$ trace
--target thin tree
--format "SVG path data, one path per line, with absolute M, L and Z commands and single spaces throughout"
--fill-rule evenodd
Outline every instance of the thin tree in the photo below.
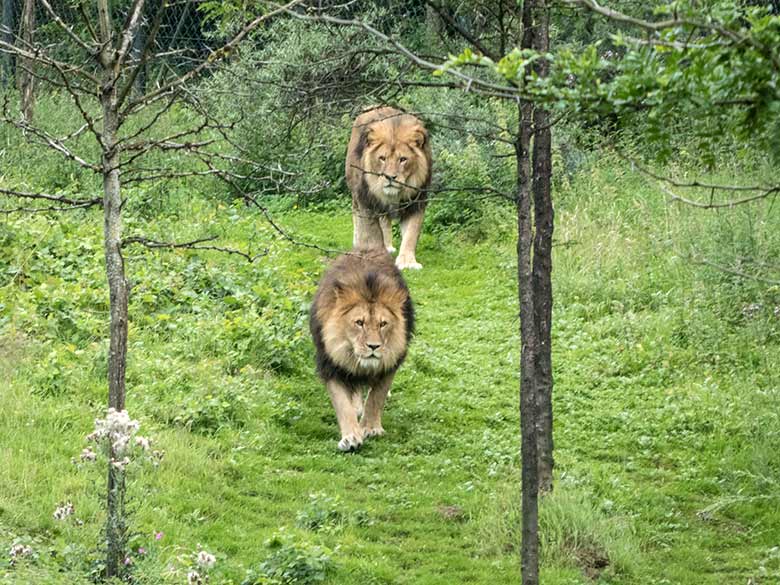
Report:
M 252 262 L 257 257 L 249 253 L 213 245 L 213 235 L 186 242 L 159 241 L 139 235 L 125 236 L 121 214 L 127 197 L 125 185 L 190 176 L 219 176 L 230 180 L 231 172 L 218 165 L 227 158 L 212 147 L 227 136 L 228 125 L 210 116 L 191 91 L 194 82 L 232 51 L 250 33 L 271 18 L 299 3 L 295 0 L 272 9 L 252 16 L 220 47 L 192 65 L 187 73 L 166 75 L 157 86 L 141 94 L 132 90 L 148 64 L 164 58 L 156 42 L 168 2 L 155 3 L 151 18 L 143 18 L 146 0 L 133 0 L 124 11 L 107 0 L 98 0 L 92 13 L 86 4 L 80 4 L 77 11 L 65 14 L 47 0 L 37 0 L 60 36 L 57 43 L 38 44 L 30 29 L 17 38 L 6 25 L 0 38 L 0 50 L 9 62 L 23 63 L 24 72 L 47 88 L 68 94 L 80 119 L 73 131 L 61 137 L 51 133 L 43 123 L 34 123 L 31 115 L 15 116 L 9 92 L 4 93 L 3 120 L 23 133 L 28 139 L 62 155 L 73 164 L 98 176 L 102 183 L 101 194 L 93 196 L 35 192 L 0 184 L 0 195 L 27 202 L 18 206 L 1 209 L 5 213 L 56 213 L 95 207 L 102 207 L 105 268 L 110 297 L 108 375 L 108 406 L 117 410 L 125 409 L 129 289 L 122 249 L 134 243 L 152 248 L 210 249 L 237 254 Z M 106 555 L 105 578 L 119 576 L 126 551 L 127 529 L 124 508 L 125 491 L 124 476 L 109 462 L 107 484 Z M 185 97 L 195 115 L 189 127 L 154 135 L 167 113 Z M 149 162 L 151 152 L 185 156 L 198 163 L 190 171 L 174 171 L 169 166 Z M 80 136 L 90 133 L 97 148 L 81 152 Z M 133 43 L 143 27 L 145 43 L 140 50 Z M 4 23 L 13 15 L 4 10 Z M 27 22 L 32 24 L 32 12 L 27 13 Z M 33 11 L 32 1 L 24 9 Z

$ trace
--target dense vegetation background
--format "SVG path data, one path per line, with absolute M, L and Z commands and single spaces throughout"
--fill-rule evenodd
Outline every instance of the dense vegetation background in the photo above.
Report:
M 132 283 L 127 407 L 164 455 L 131 475 L 132 577 L 139 583 L 184 583 L 199 548 L 217 555 L 210 583 L 440 584 L 517 582 L 519 533 L 518 359 L 513 203 L 493 194 L 513 189 L 512 146 L 483 136 L 493 128 L 514 123 L 513 105 L 434 87 L 378 88 L 381 80 L 409 67 L 393 54 L 374 54 L 365 35 L 282 18 L 256 37 L 221 71 L 198 86 L 199 97 L 224 119 L 237 119 L 232 146 L 270 169 L 267 180 L 248 183 L 288 238 L 220 181 L 192 177 L 128 190 L 126 230 L 181 242 L 216 233 L 224 245 L 268 253 L 254 264 L 213 252 L 128 250 L 125 257 Z M 554 325 L 556 489 L 541 501 L 543 583 L 697 584 L 780 581 L 779 467 L 780 407 L 780 218 L 771 198 L 731 209 L 703 210 L 669 202 L 662 183 L 640 173 L 633 159 L 666 176 L 745 184 L 776 184 L 775 127 L 764 127 L 749 138 L 723 125 L 744 123 L 736 117 L 691 118 L 692 112 L 672 108 L 661 122 L 637 111 L 567 117 L 554 128 L 556 228 Z M 0 583 L 87 583 L 100 572 L 103 472 L 78 457 L 105 404 L 107 305 L 99 212 L 74 210 L 65 215 L 3 214 L 0 226 Z M 419 332 L 388 404 L 384 436 L 354 455 L 337 455 L 333 410 L 314 372 L 306 309 L 329 255 L 295 241 L 340 251 L 351 243 L 350 203 L 343 180 L 343 157 L 354 111 L 376 101 L 389 101 L 424 116 L 433 135 L 436 188 L 446 188 L 432 197 L 418 256 L 426 268 L 407 276 L 418 310 Z M 0 129 L 0 182 L 53 192 L 92 193 L 100 184 L 5 126 Z M 388 14 L 366 9 L 369 16 L 417 50 L 447 50 L 445 38 L 411 1 Z M 554 42 L 576 51 L 604 35 L 599 20 L 563 11 L 554 15 Z M 35 117 L 64 133 L 75 113 L 66 95 L 40 94 Z M 166 114 L 161 135 L 186 126 L 192 114 L 184 102 Z M 69 500 L 74 515 L 57 521 L 52 512 Z M 160 160 L 185 171 L 192 161 L 160 155 Z M 423 83 L 434 78 L 424 71 L 403 73 Z M 16 545 L 30 546 L 31 554 L 11 558 Z

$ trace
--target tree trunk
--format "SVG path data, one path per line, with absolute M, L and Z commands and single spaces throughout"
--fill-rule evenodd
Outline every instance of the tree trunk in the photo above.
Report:
M 33 61 L 29 59 L 22 59 L 19 77 L 20 103 L 20 107 L 24 120 L 29 123 L 33 122 L 35 95 L 35 79 L 31 72 L 34 65 Z M 26 46 L 31 46 L 36 25 L 35 16 L 35 0 L 24 0 L 24 4 L 21 21 L 21 38 Z
M 0 38 L 4 42 L 10 44 L 14 44 L 14 37 L 16 28 L 15 19 L 14 0 L 3 0 L 2 21 L 2 26 L 0 29 Z M 12 84 L 14 79 L 14 56 L 10 53 L 5 52 L 0 55 L 0 59 L 2 59 L 2 81 L 4 86 L 8 86 Z
M 103 183 L 104 237 L 104 250 L 110 301 L 110 344 L 108 362 L 108 406 L 117 410 L 125 409 L 125 382 L 128 328 L 128 288 L 121 249 L 122 243 L 122 204 L 117 137 L 119 122 L 117 91 L 117 76 L 114 70 L 114 59 L 110 14 L 107 0 L 100 0 L 98 4 L 100 31 L 104 49 L 98 57 L 103 70 L 101 93 L 100 97 L 103 116 L 103 129 L 101 137 Z M 119 576 L 125 554 L 127 533 L 124 509 L 125 487 L 124 473 L 111 463 L 119 458 L 110 446 L 107 483 L 106 560 L 106 578 Z
M 116 144 L 117 121 L 116 88 L 112 76 L 110 87 L 104 87 L 102 96 L 104 124 L 103 131 L 104 236 L 104 245 L 106 268 L 110 299 L 110 348 L 108 362 L 108 383 L 109 389 L 108 406 L 117 410 L 125 409 L 125 382 L 128 328 L 128 288 L 121 251 L 122 229 L 121 212 L 122 202 L 118 164 L 119 160 Z M 109 463 L 107 493 L 107 523 L 106 527 L 107 549 L 106 577 L 118 576 L 125 549 L 126 531 L 124 513 L 124 474 Z M 112 449 L 110 453 L 110 460 L 118 459 Z
M 108 406 L 118 410 L 125 409 L 125 380 L 128 330 L 128 289 L 121 250 L 122 229 L 121 212 L 122 203 L 116 144 L 117 117 L 116 104 L 116 89 L 112 82 L 110 90 L 104 88 L 103 103 L 104 128 L 103 135 L 104 217 L 104 242 L 106 269 L 110 299 L 110 348 L 108 362 L 108 383 L 109 389 Z M 106 576 L 110 578 L 119 574 L 120 564 L 124 558 L 126 533 L 124 514 L 124 475 L 109 463 L 107 494 L 107 555 Z M 117 458 L 112 450 L 110 457 L 113 461 Z
M 553 489 L 553 427 L 552 394 L 553 386 L 551 348 L 552 290 L 551 278 L 552 266 L 552 242 L 554 213 L 551 194 L 551 139 L 550 116 L 547 110 L 537 105 L 534 109 L 533 174 L 534 217 L 535 229 L 533 260 L 533 277 L 534 319 L 536 327 L 538 350 L 535 365 L 536 374 L 535 378 L 537 399 L 538 461 L 539 489 L 544 493 Z M 549 23 L 549 13 L 545 0 L 537 0 L 534 21 L 533 49 L 545 54 L 549 47 L 548 27 Z M 535 71 L 541 77 L 547 77 L 550 63 L 543 59 L 536 62 Z
M 516 148 L 518 183 L 517 188 L 517 220 L 518 238 L 517 249 L 518 263 L 517 272 L 521 333 L 520 395 L 522 480 L 522 536 L 521 559 L 523 585 L 538 585 L 538 487 L 535 368 L 534 364 L 537 351 L 536 329 L 534 319 L 534 303 L 532 285 L 531 254 L 532 244 L 530 139 L 531 135 L 532 103 L 522 102 L 520 106 L 520 131 Z
M 518 265 L 517 271 L 521 329 L 520 405 L 521 411 L 522 499 L 522 520 L 521 579 L 522 585 L 539 585 L 539 536 L 538 532 L 539 450 L 537 363 L 540 350 L 536 317 L 536 284 L 532 270 L 532 248 L 534 244 L 534 229 L 531 213 L 532 192 L 535 182 L 532 176 L 531 147 L 535 109 L 531 102 L 521 101 L 519 107 L 519 134 L 516 146 L 517 170 L 517 217 L 518 241 L 517 245 Z M 527 0 L 523 3 L 521 48 L 534 48 L 537 4 L 538 0 Z
M 109 406 L 119 410 L 124 409 L 125 399 L 125 379 L 128 323 L 128 291 L 121 248 L 122 230 L 119 160 L 116 142 L 118 119 L 116 100 L 116 88 L 112 79 L 110 88 L 103 88 L 103 155 L 102 160 L 104 200 L 104 245 L 106 268 L 110 297 L 110 344 L 108 380 L 109 386 Z
M 520 391 L 522 481 L 522 517 L 521 575 L 522 585 L 538 585 L 539 558 L 538 521 L 538 488 L 535 369 L 535 358 L 537 351 L 531 260 L 533 233 L 531 214 L 531 146 L 533 103 L 521 100 L 519 107 L 519 133 L 516 145 L 517 171 L 517 225 L 518 235 L 517 250 L 518 262 L 517 271 L 521 337 Z M 531 44 L 533 0 L 526 1 L 523 6 L 523 29 L 522 48 L 529 48 Z

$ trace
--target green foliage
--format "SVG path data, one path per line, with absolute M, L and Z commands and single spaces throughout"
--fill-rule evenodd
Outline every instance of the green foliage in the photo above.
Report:
M 602 28 L 600 37 L 591 32 L 578 39 L 561 37 L 553 52 L 542 56 L 527 50 L 512 49 L 497 62 L 466 49 L 459 56 L 451 56 L 435 74 L 454 72 L 495 84 L 496 76 L 517 85 L 519 92 L 537 102 L 587 120 L 596 120 L 607 115 L 616 117 L 627 132 L 644 140 L 653 150 L 653 158 L 667 163 L 683 143 L 694 141 L 700 161 L 711 168 L 724 149 L 748 140 L 756 150 L 769 152 L 775 161 L 779 160 L 780 110 L 780 15 L 771 15 L 768 7 L 747 5 L 726 1 L 710 3 L 705 6 L 692 1 L 657 4 L 653 15 L 640 10 L 639 19 L 673 22 L 653 33 L 622 23 L 613 25 L 610 35 Z M 550 76 L 544 79 L 526 68 L 541 57 L 550 62 Z
M 246 417 L 248 404 L 247 398 L 235 390 L 228 388 L 224 388 L 214 393 L 203 394 L 199 392 L 191 393 L 182 396 L 180 403 L 174 403 L 171 424 L 180 425 L 195 432 L 214 433 L 224 426 L 233 425 L 240 426 Z
M 349 525 L 365 527 L 374 524 L 367 510 L 357 509 L 345 510 L 345 506 L 341 498 L 337 496 L 330 496 L 323 492 L 310 494 L 308 503 L 298 512 L 296 519 L 296 525 L 300 528 L 316 532 L 332 532 L 340 530 Z
M 490 154 L 473 139 L 468 139 L 465 144 L 459 141 L 446 142 L 438 148 L 435 164 L 436 173 L 443 177 L 447 184 L 467 187 L 462 191 L 455 190 L 432 194 L 430 204 L 426 212 L 426 227 L 434 233 L 441 235 L 452 233 L 457 230 L 460 235 L 475 241 L 486 239 L 495 229 L 507 224 L 500 219 L 503 211 L 505 216 L 512 213 L 511 205 L 497 193 L 507 192 L 509 197 L 512 192 L 504 176 L 496 175 L 494 162 L 490 160 Z
M 297 526 L 308 530 L 317 531 L 334 527 L 338 525 L 343 519 L 343 513 L 340 511 L 341 503 L 338 498 L 331 497 L 322 493 L 317 494 L 310 494 L 308 503 L 298 514 L 296 521 Z
M 253 571 L 249 571 L 242 585 L 311 585 L 324 582 L 333 565 L 329 551 L 322 548 L 304 543 L 288 542 L 281 536 L 274 536 L 265 544 L 269 551 L 267 558 Z
M 241 155 L 267 171 L 265 180 L 242 184 L 244 188 L 269 200 L 282 194 L 295 193 L 291 201 L 299 206 L 318 204 L 340 196 L 345 203 L 344 160 L 351 122 L 349 115 L 344 115 L 345 105 L 355 102 L 356 109 L 369 105 L 360 103 L 377 78 L 384 76 L 387 60 L 372 52 L 360 53 L 360 49 L 369 47 L 364 35 L 353 34 L 347 39 L 334 37 L 326 27 L 288 20 L 274 23 L 254 44 L 245 46 L 237 58 L 202 89 L 202 96 L 227 120 L 242 115 L 233 136 L 242 149 Z M 237 172 L 245 174 L 247 168 L 238 164 Z M 344 53 L 345 42 L 353 51 Z

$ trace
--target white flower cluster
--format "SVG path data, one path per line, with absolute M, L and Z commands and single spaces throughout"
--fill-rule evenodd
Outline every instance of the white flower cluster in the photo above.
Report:
M 83 449 L 80 456 L 81 461 L 88 462 L 93 462 L 96 460 L 97 454 L 93 451 L 91 447 L 86 447 L 88 448 Z
M 130 458 L 126 456 L 121 459 L 112 459 L 111 464 L 114 468 L 121 471 L 130 463 Z
M 140 423 L 138 421 L 131 419 L 126 410 L 117 411 L 115 408 L 109 408 L 105 419 L 95 419 L 95 429 L 91 434 L 87 436 L 87 440 L 92 441 L 99 442 L 107 440 L 111 445 L 114 455 L 118 458 L 125 455 L 131 440 L 140 427 Z
M 73 504 L 69 501 L 64 504 L 58 506 L 55 510 L 52 517 L 56 520 L 64 520 L 73 514 L 74 510 Z
M 202 550 L 198 553 L 196 560 L 199 567 L 203 569 L 211 569 L 216 563 L 216 557 L 206 551 Z
M 13 566 L 17 559 L 28 556 L 32 555 L 32 549 L 30 546 L 24 545 L 18 543 L 11 546 L 9 553 L 10 557 L 10 564 Z
M 209 581 L 208 571 L 215 566 L 217 560 L 214 555 L 200 548 L 198 544 L 199 550 L 195 557 L 195 561 L 197 568 L 189 571 L 187 574 L 187 585 L 206 585 Z

